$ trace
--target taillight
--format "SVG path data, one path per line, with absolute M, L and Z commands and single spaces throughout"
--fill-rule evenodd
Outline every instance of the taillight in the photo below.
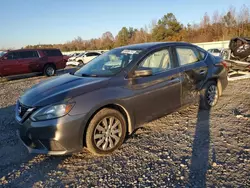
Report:
M 219 63 L 225 67 L 223 68 L 226 68 L 227 70 L 228 66 L 226 61 L 222 61 Z

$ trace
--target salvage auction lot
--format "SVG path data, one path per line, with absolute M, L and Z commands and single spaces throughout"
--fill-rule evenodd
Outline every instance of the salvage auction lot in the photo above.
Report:
M 197 105 L 191 106 L 147 124 L 142 129 L 138 129 L 133 135 L 129 137 L 119 150 L 112 155 L 99 157 L 90 154 L 84 150 L 69 156 L 54 157 L 50 156 L 29 154 L 16 136 L 17 125 L 14 119 L 14 105 L 19 96 L 27 89 L 43 80 L 49 79 L 46 77 L 34 77 L 8 81 L 0 84 L 0 186 L 13 187 L 49 187 L 69 185 L 95 186 L 100 187 L 117 186 L 148 186 L 153 187 L 168 186 L 215 186 L 250 187 L 250 180 L 250 83 L 250 79 L 231 81 L 219 101 L 218 105 L 210 111 L 200 111 Z

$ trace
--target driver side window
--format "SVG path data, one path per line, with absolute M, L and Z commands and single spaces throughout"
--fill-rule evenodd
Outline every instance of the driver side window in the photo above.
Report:
M 11 52 L 7 54 L 7 59 L 10 60 L 18 59 L 18 54 L 15 52 Z
M 139 68 L 148 68 L 152 69 L 153 74 L 157 74 L 158 73 L 163 72 L 171 68 L 171 61 L 170 54 L 168 49 L 163 49 L 165 50 L 162 50 L 155 52 L 147 57 L 143 61 L 139 66 Z

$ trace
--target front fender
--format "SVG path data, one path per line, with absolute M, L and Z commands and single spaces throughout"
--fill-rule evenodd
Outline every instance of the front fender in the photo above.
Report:
M 70 115 L 74 115 L 85 114 L 84 128 L 88 124 L 89 120 L 93 117 L 94 114 L 102 108 L 109 105 L 115 105 L 121 107 L 126 113 L 128 120 L 128 130 L 130 134 L 134 129 L 134 126 L 135 122 L 134 118 L 132 105 L 129 99 L 132 97 L 132 93 L 128 90 L 124 88 L 118 87 L 114 88 L 104 88 L 90 92 L 74 98 L 75 104 L 74 108 L 71 110 Z

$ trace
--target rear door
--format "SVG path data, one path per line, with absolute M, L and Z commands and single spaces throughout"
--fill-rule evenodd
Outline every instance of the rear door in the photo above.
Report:
M 172 55 L 170 48 L 167 47 L 162 49 L 162 48 L 151 53 L 142 61 L 138 67 L 139 68 L 143 67 L 152 69 L 153 75 L 145 77 L 134 78 L 130 86 L 135 94 L 134 103 L 134 112 L 136 119 L 136 123 L 137 125 L 142 123 L 164 115 L 180 107 L 181 87 L 179 71 L 178 69 L 174 68 L 174 65 Z
M 19 53 L 17 52 L 9 52 L 3 56 L 2 61 L 0 61 L 0 69 L 1 69 L 0 71 L 2 75 L 3 76 L 7 76 L 19 74 L 20 70 L 19 72 L 19 62 L 18 64 Z
M 182 105 L 190 104 L 199 100 L 199 93 L 198 88 L 200 88 L 203 84 L 206 79 L 208 72 L 208 65 L 205 63 L 204 58 L 205 60 L 207 54 L 204 52 L 198 51 L 195 47 L 186 45 L 188 46 L 176 46 L 175 48 L 175 52 L 177 60 L 181 69 L 182 85 L 182 102 L 181 100 Z

